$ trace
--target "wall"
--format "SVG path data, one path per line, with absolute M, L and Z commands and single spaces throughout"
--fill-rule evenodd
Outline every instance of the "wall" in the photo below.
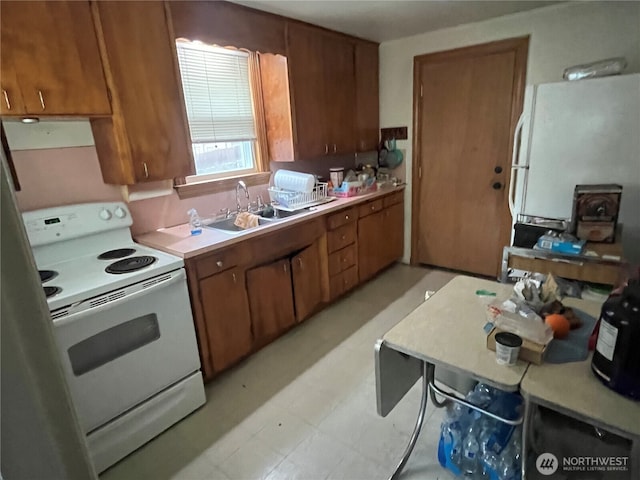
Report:
M 33 125 L 25 125 L 15 122 L 5 122 L 6 135 L 22 190 L 15 194 L 20 211 L 25 211 L 77 203 L 108 201 L 123 201 L 123 192 L 120 186 L 104 184 L 90 128 L 88 121 L 59 121 L 55 122 L 43 122 Z M 181 200 L 173 190 L 169 189 L 170 194 L 153 198 L 132 201 L 128 204 L 134 223 L 131 229 L 133 235 L 161 228 L 188 222 L 187 210 L 195 207 L 203 218 L 214 215 L 222 208 L 236 209 L 235 192 L 224 192 Z M 251 200 L 259 194 L 268 200 L 267 184 L 250 188 Z
M 502 17 L 486 21 L 441 30 L 383 43 L 380 47 L 380 115 L 381 127 L 409 126 L 409 140 L 397 142 L 399 148 L 406 149 L 406 174 L 408 181 L 412 175 L 412 132 L 413 56 L 519 36 L 530 35 L 529 55 L 527 70 L 527 84 L 534 84 L 561 81 L 564 68 L 574 65 L 617 56 L 626 56 L 628 63 L 625 73 L 640 73 L 640 2 L 572 2 Z M 410 181 L 406 191 L 405 234 L 405 250 L 404 261 L 408 263 L 410 256 L 411 186 Z

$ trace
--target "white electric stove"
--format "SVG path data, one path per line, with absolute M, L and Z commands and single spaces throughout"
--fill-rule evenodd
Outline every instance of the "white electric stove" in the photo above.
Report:
M 203 404 L 205 399 L 183 259 L 135 243 L 130 235 L 131 217 L 124 202 L 70 205 L 22 213 L 51 314 L 57 343 L 80 423 L 87 435 L 88 447 L 99 473 Z

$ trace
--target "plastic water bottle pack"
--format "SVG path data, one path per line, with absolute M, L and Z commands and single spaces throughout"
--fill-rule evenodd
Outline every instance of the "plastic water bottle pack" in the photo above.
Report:
M 521 426 L 512 426 L 457 403 L 450 403 L 447 407 L 446 415 L 441 427 L 441 432 L 438 450 L 438 459 L 440 464 L 458 476 L 476 479 L 501 480 L 519 480 L 521 476 Z M 519 394 L 503 392 L 484 384 L 479 384 L 466 397 L 467 401 L 504 418 L 513 419 L 519 417 L 522 406 L 522 398 Z

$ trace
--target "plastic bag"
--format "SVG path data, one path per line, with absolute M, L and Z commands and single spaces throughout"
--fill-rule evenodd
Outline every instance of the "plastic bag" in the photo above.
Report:
M 627 60 L 623 57 L 618 57 L 614 58 L 606 59 L 586 64 L 578 65 L 565 69 L 563 75 L 563 79 L 571 81 L 619 74 L 627 67 Z

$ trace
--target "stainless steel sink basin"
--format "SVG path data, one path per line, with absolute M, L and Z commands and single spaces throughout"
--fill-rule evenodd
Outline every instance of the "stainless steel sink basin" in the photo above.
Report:
M 260 227 L 284 220 L 289 217 L 302 213 L 307 212 L 305 208 L 304 210 L 297 210 L 292 212 L 279 210 L 277 212 L 277 216 L 264 217 L 265 211 L 257 212 L 256 213 L 259 217 L 258 222 L 258 226 L 247 229 L 243 229 L 235 225 L 236 214 L 228 218 L 204 223 L 204 227 L 221 231 L 230 234 L 239 234 L 246 231 L 253 230 Z M 274 214 L 271 211 L 270 214 Z
M 268 225 L 279 219 L 273 219 L 260 217 L 258 220 L 258 226 L 246 229 L 240 228 L 234 224 L 236 217 L 235 215 L 228 218 L 207 223 L 203 224 L 206 228 L 210 228 L 228 233 L 238 234 L 250 230 L 252 230 L 261 226 Z

